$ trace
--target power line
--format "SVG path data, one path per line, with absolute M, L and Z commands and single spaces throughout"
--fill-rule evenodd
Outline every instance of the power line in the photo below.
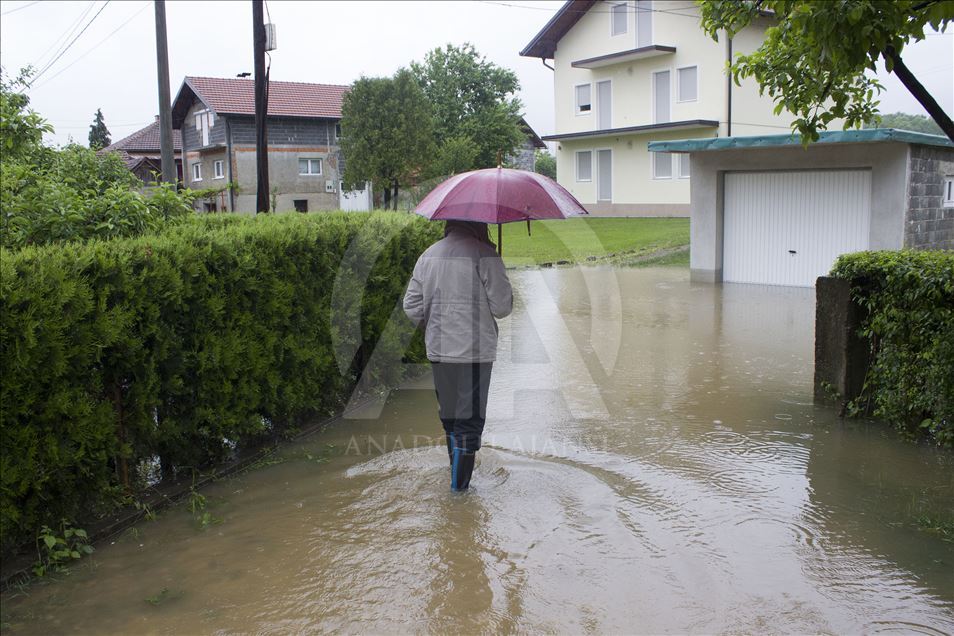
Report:
M 63 56 L 98 17 L 109 4 L 111 0 L 106 0 L 106 1 L 96 14 L 93 17 L 59 54 L 36 75 L 31 82 L 30 87 L 38 79 Z
M 45 66 L 44 60 L 49 60 L 58 53 L 67 41 L 80 26 L 83 21 L 91 11 L 95 5 L 95 0 L 91 0 L 84 10 L 80 14 L 50 45 L 37 59 L 36 64 L 37 68 Z
M 659 13 L 699 19 L 700 15 L 689 13 L 682 13 L 677 10 L 639 7 L 632 6 L 626 3 L 626 13 Z M 491 0 L 475 0 L 481 3 L 511 8 L 515 8 L 531 10 L 544 11 L 554 14 L 560 9 L 554 10 L 546 7 L 530 6 Z M 562 11 L 565 13 L 581 13 L 579 14 L 591 13 L 610 14 L 613 10 L 604 10 L 592 8 L 588 9 L 578 9 L 568 8 Z M 692 10 L 689 6 L 685 10 Z
M 35 0 L 19 7 L 6 11 L 1 14 L 0 15 L 8 15 L 24 9 L 28 8 L 37 4 L 39 4 L 40 0 Z
M 69 64 L 58 71 L 47 79 L 47 80 L 36 87 L 37 88 L 44 86 L 71 67 L 80 61 L 108 40 L 119 31 L 140 14 L 151 4 L 147 1 L 142 7 L 110 33 L 96 44 L 78 57 Z

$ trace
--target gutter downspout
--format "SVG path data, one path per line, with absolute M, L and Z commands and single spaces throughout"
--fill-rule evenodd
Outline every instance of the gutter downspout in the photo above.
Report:
M 228 179 L 229 201 L 230 212 L 235 212 L 235 188 L 233 180 L 232 157 L 232 137 L 229 117 L 224 117 L 226 128 L 227 166 L 228 164 Z
M 727 72 L 727 136 L 732 137 L 732 90 L 733 82 L 731 72 Z M 727 38 L 727 46 L 726 50 L 727 62 L 727 67 L 732 64 L 733 46 L 732 38 Z
M 555 71 L 554 67 L 548 65 L 545 58 L 541 58 L 541 61 L 543 65 L 552 71 Z

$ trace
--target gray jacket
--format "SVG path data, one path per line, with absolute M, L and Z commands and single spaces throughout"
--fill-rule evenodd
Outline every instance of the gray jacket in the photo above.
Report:
M 466 363 L 495 361 L 498 331 L 495 318 L 501 318 L 511 314 L 513 302 L 512 289 L 502 261 L 491 244 L 478 238 L 482 226 L 451 222 L 445 237 L 428 248 L 417 261 L 404 298 L 404 310 L 413 323 L 425 328 L 425 340 L 428 359 L 433 362 Z

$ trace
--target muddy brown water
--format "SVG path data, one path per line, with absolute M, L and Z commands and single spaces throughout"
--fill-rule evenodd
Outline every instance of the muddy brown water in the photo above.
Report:
M 204 529 L 182 504 L 136 527 L 56 581 L 3 595 L 3 632 L 13 634 L 191 634 L 357 632 L 737 633 L 741 632 L 954 633 L 954 545 L 918 526 L 917 517 L 950 515 L 954 507 L 954 454 L 900 441 L 881 424 L 839 421 L 833 409 L 812 405 L 813 290 L 734 285 L 690 285 L 686 270 L 593 268 L 514 272 L 518 306 L 513 318 L 501 322 L 501 357 L 495 368 L 486 435 L 471 493 L 452 495 L 434 398 L 426 377 L 281 453 L 282 460 L 207 488 L 209 522 Z

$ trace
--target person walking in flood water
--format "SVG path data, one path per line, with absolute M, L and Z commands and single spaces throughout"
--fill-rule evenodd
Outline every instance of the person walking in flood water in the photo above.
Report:
M 496 354 L 498 331 L 496 320 L 511 314 L 513 304 L 512 289 L 502 261 L 489 237 L 486 224 L 468 221 L 446 221 L 444 238 L 428 248 L 417 261 L 404 298 L 404 311 L 413 322 L 424 329 L 427 357 L 431 363 L 441 422 L 444 428 L 451 471 L 451 489 L 458 492 L 468 489 L 484 426 L 491 373 Z

